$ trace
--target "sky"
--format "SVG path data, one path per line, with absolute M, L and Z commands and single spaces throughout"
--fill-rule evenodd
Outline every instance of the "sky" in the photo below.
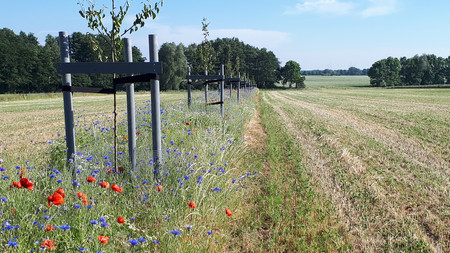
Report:
M 186 46 L 192 43 L 201 43 L 203 39 L 201 22 L 204 17 L 210 22 L 208 29 L 210 33 L 209 39 L 224 38 L 237 38 L 247 44 L 272 51 L 280 61 L 282 67 L 289 59 L 298 62 L 303 70 L 324 69 L 348 69 L 349 67 L 368 68 L 376 61 L 389 57 L 411 57 L 415 55 L 432 54 L 443 57 L 450 57 L 450 0 L 444 0 L 266 0 L 165 0 L 156 19 L 147 21 L 145 26 L 128 37 L 142 52 L 148 60 L 148 34 L 157 34 L 159 46 L 166 42 L 182 43 Z M 87 21 L 79 15 L 80 6 L 78 2 L 86 3 L 86 0 L 0 0 L 0 28 L 9 28 L 17 34 L 21 31 L 34 34 L 43 44 L 47 34 L 58 36 L 58 31 L 75 32 L 94 32 L 87 27 Z M 136 12 L 140 10 L 143 0 L 130 0 L 132 8 L 124 23 L 124 28 L 130 25 Z M 96 0 L 99 5 L 111 6 L 111 0 Z M 116 0 L 116 5 L 124 4 L 124 0 Z

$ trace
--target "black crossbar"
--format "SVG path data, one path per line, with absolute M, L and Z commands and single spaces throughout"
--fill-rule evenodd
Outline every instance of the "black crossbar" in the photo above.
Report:
M 102 88 L 94 87 L 82 87 L 66 86 L 62 86 L 62 90 L 64 91 L 73 92 L 94 93 L 115 94 L 115 90 L 113 89 Z
M 219 79 L 217 80 L 221 81 L 225 79 L 223 75 L 209 75 L 205 76 L 199 75 L 188 75 L 187 74 L 186 79 L 199 80 L 214 80 Z
M 162 64 L 161 62 L 101 62 L 81 62 L 77 63 L 57 63 L 57 72 L 61 74 L 88 74 L 92 73 L 97 74 L 112 74 L 114 73 L 119 74 L 121 73 L 126 74 L 151 73 L 155 74 L 159 74 L 163 73 Z
M 214 80 L 207 80 L 203 83 L 205 84 L 217 82 L 223 81 L 223 79 L 216 79 Z
M 213 105 L 222 104 L 225 102 L 219 102 L 221 101 L 217 102 L 209 103 L 206 105 Z
M 228 82 L 240 82 L 240 78 L 226 78 L 225 81 Z
M 128 76 L 126 77 L 116 78 L 113 80 L 113 84 L 115 85 L 120 84 L 132 83 L 141 82 L 149 82 L 152 80 L 159 80 L 159 75 L 155 74 L 146 74 L 144 75 Z

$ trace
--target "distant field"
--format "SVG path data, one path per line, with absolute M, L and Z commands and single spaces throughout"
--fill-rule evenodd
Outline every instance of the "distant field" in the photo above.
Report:
M 307 88 L 312 87 L 326 87 L 328 86 L 343 87 L 366 86 L 370 86 L 370 78 L 367 76 L 321 76 L 307 75 L 309 76 L 305 76 L 305 83 Z

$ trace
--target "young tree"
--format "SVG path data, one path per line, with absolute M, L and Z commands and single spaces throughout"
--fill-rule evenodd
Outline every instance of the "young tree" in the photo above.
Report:
M 111 54 L 110 61 L 115 62 L 118 60 L 118 53 L 122 47 L 121 41 L 123 36 L 129 33 L 136 31 L 145 25 L 145 20 L 150 18 L 155 19 L 161 5 L 163 4 L 163 0 L 155 2 L 152 7 L 151 0 L 144 0 L 140 3 L 144 4 L 141 11 L 135 15 L 135 18 L 132 24 L 127 28 L 123 29 L 122 25 L 124 20 L 127 15 L 130 8 L 130 1 L 127 0 L 117 8 L 115 0 L 111 0 L 111 6 L 103 5 L 103 8 L 97 8 L 97 3 L 93 0 L 81 0 L 77 3 L 81 6 L 80 15 L 88 21 L 88 27 L 94 31 L 99 33 L 99 35 L 103 35 L 107 38 L 107 42 L 110 44 Z M 114 94 L 114 159 L 115 161 L 114 166 L 117 170 L 117 103 L 116 94 Z M 109 9 L 108 17 L 111 21 L 111 27 L 107 27 L 105 20 L 107 18 L 107 14 L 105 14 L 105 9 Z
M 200 46 L 200 50 L 199 51 L 201 62 L 205 72 L 205 75 L 208 75 L 208 71 L 212 71 L 213 67 L 214 55 L 214 49 L 211 44 L 211 43 L 208 38 L 209 36 L 208 26 L 211 24 L 207 22 L 207 18 L 203 18 L 202 23 L 202 30 L 204 38 L 203 42 Z

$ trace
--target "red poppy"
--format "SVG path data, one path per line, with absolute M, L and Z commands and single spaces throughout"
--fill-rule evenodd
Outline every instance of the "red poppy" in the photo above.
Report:
M 109 237 L 107 236 L 99 236 L 97 237 L 100 242 L 105 245 L 108 244 Z
M 86 194 L 81 192 L 77 192 L 77 196 L 82 199 L 83 204 L 86 205 L 87 205 L 88 201 L 87 196 Z
M 160 192 L 162 189 L 163 188 L 162 185 L 158 185 L 157 188 L 158 191 Z
M 111 188 L 113 190 L 119 193 L 122 193 L 123 192 L 123 188 L 118 186 L 119 185 L 113 184 Z
M 124 218 L 123 218 L 119 216 L 117 220 L 119 224 L 120 223 L 124 223 L 125 222 Z
M 227 207 L 226 210 L 225 210 L 227 215 L 230 216 L 232 216 L 233 215 L 231 211 L 231 209 L 230 211 Z
M 20 189 L 21 187 L 22 189 L 22 186 L 20 182 L 13 181 L 13 183 L 14 184 L 10 185 L 10 188 L 16 187 Z
M 194 201 L 190 201 L 192 202 L 188 203 L 189 208 L 194 209 L 196 208 L 196 203 Z
M 47 239 L 45 239 L 43 243 L 40 244 L 40 247 L 45 247 L 45 250 L 52 250 L 56 249 L 56 245 L 57 246 L 54 241 Z
M 136 135 L 140 135 L 141 133 L 142 132 L 138 131 L 137 130 Z
M 91 182 L 95 182 L 96 180 L 94 177 L 90 176 L 89 176 L 85 179 L 87 179 L 87 181 L 91 183 Z
M 111 185 L 107 182 L 101 182 L 99 185 L 103 188 L 109 188 L 110 186 Z
M 64 199 L 61 194 L 60 194 L 56 192 L 54 194 L 50 195 L 47 199 L 48 203 L 48 207 L 50 207 L 52 202 L 55 205 L 60 205 L 64 203 L 65 202 Z
M 56 228 L 51 225 L 47 225 L 46 229 L 44 230 L 49 231 L 51 231 L 56 230 L 54 229 Z
M 186 122 L 186 125 L 190 125 L 190 122 Z
M 122 173 L 124 172 L 124 167 L 120 166 L 119 165 L 118 170 L 121 174 Z
M 58 193 L 64 198 L 65 198 L 65 193 L 63 188 L 60 188 L 55 192 Z

